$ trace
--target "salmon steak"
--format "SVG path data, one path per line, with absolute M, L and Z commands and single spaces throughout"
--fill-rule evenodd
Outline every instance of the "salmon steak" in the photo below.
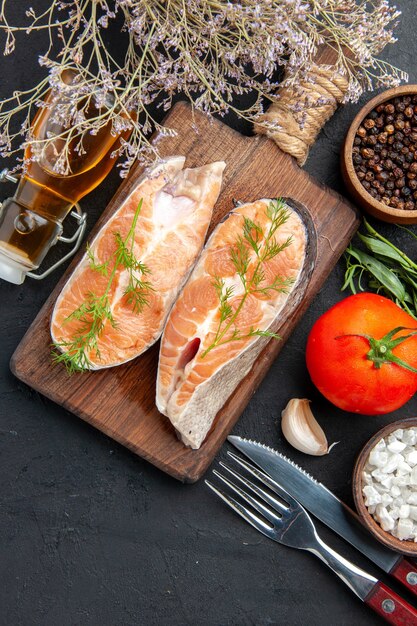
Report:
M 250 371 L 254 362 L 268 342 L 279 340 L 276 332 L 301 299 L 313 268 L 316 246 L 315 230 L 306 210 L 289 200 L 277 199 L 262 199 L 238 206 L 215 228 L 190 276 L 169 315 L 161 341 L 157 381 L 156 402 L 159 411 L 169 418 L 184 444 L 195 449 L 199 448 L 209 433 L 218 412 L 241 381 Z
M 185 157 L 169 157 L 146 170 L 126 199 L 96 235 L 56 301 L 51 320 L 51 334 L 60 360 L 73 365 L 75 370 L 84 369 L 94 370 L 119 365 L 136 357 L 149 348 L 160 336 L 170 309 L 194 265 L 203 246 L 215 203 L 220 192 L 225 162 L 218 162 L 195 168 L 184 169 Z M 132 301 L 141 305 L 133 306 Z

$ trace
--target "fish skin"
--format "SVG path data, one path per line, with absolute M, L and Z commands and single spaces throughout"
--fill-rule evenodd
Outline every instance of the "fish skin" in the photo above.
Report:
M 117 271 L 111 294 L 113 314 L 119 327 L 113 328 L 107 323 L 99 339 L 100 356 L 90 352 L 89 359 L 94 370 L 118 365 L 137 357 L 159 339 L 170 309 L 193 267 L 202 247 L 212 215 L 213 208 L 220 192 L 224 162 L 213 163 L 197 168 L 184 169 L 185 157 L 175 156 L 159 162 L 144 172 L 135 187 L 110 219 L 105 224 L 89 246 L 100 263 L 112 258 L 115 248 L 114 232 L 119 232 L 124 238 L 129 231 L 139 200 L 143 201 L 136 228 L 134 247 L 135 256 L 148 267 L 151 273 L 145 277 L 151 282 L 154 291 L 149 294 L 149 306 L 145 306 L 141 314 L 134 313 L 123 299 L 123 294 L 128 278 L 127 271 L 122 268 Z M 98 273 L 89 269 L 89 260 L 86 253 L 64 287 L 56 302 L 51 319 L 51 335 L 55 343 L 70 339 L 77 331 L 76 321 L 65 322 L 65 318 L 80 304 L 94 283 L 101 282 Z
M 241 205 L 229 214 L 228 218 L 219 224 L 213 232 L 182 292 L 171 310 L 162 336 L 157 379 L 156 403 L 160 412 L 169 418 L 184 444 L 198 450 L 211 428 L 217 414 L 240 382 L 250 371 L 254 362 L 270 339 L 262 337 L 233 341 L 213 349 L 202 359 L 201 354 L 212 341 L 218 322 L 218 298 L 212 291 L 213 272 L 221 276 L 229 284 L 236 283 L 235 297 L 239 298 L 239 280 L 233 266 L 226 258 L 225 248 L 230 250 L 230 246 L 242 232 L 243 214 L 264 226 L 268 225 L 265 210 L 270 200 L 265 199 Z M 274 259 L 281 274 L 294 280 L 288 295 L 277 293 L 270 297 L 249 296 L 248 319 L 240 314 L 236 321 L 239 328 L 248 330 L 251 325 L 255 328 L 275 330 L 281 323 L 278 316 L 296 289 L 305 265 L 309 236 L 307 227 L 300 213 L 287 203 L 291 218 L 277 232 L 277 238 L 284 240 L 291 233 L 294 238 L 292 244 Z M 194 346 L 197 339 L 201 339 L 197 353 L 188 363 L 181 362 L 181 355 Z

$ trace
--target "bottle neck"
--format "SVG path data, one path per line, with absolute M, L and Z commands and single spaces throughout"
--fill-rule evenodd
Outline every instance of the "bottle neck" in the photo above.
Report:
M 31 210 L 56 223 L 61 223 L 65 218 L 74 204 L 72 200 L 61 195 L 47 186 L 40 183 L 35 180 L 28 175 L 25 175 L 20 182 L 14 197 L 15 202 L 26 208 Z
M 52 245 L 54 245 L 62 231 L 61 222 L 43 215 L 38 210 L 34 211 L 18 201 L 15 196 L 4 201 L 0 211 L 0 251 L 1 255 L 0 266 L 9 260 L 12 265 L 18 265 L 26 272 L 37 268 L 40 264 Z M 0 277 L 2 277 L 1 268 L 0 269 Z

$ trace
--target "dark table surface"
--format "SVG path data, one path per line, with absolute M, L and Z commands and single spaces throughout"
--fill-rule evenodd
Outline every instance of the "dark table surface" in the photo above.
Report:
M 9 358 L 62 273 L 62 268 L 43 282 L 28 281 L 19 287 L 0 281 L 0 624 L 8 625 L 64 626 L 161 624 L 288 625 L 361 625 L 382 623 L 313 556 L 271 543 L 239 519 L 214 497 L 202 481 L 193 485 L 180 484 L 58 406 L 18 382 L 9 371 Z M 388 422 L 417 414 L 417 396 L 395 414 L 377 417 L 354 416 L 335 409 L 314 389 L 306 370 L 304 356 L 307 335 L 318 316 L 345 295 L 340 292 L 345 264 L 340 261 L 277 359 L 233 432 L 258 439 L 286 452 L 351 506 L 351 472 L 357 452 L 374 432 Z M 309 397 L 330 442 L 341 441 L 328 457 L 312 458 L 292 450 L 284 441 L 279 427 L 281 411 L 290 397 Z M 338 157 L 346 131 L 360 105 L 370 98 L 369 93 L 356 105 L 349 105 L 338 111 L 319 136 L 305 167 L 314 177 L 343 193 Z M 37 55 L 45 41 L 44 36 L 35 34 L 28 39 L 21 38 L 17 53 L 1 60 L 0 98 L 9 95 L 14 88 L 30 87 L 42 72 L 37 66 Z M 416 82 L 417 23 L 413 1 L 397 0 L 403 14 L 397 33 L 399 42 L 385 51 L 385 57 L 410 73 L 410 82 Z M 114 171 L 100 188 L 83 201 L 91 227 L 121 182 Z M 323 538 L 349 558 L 378 576 L 377 568 L 318 523 Z M 406 236 L 385 225 L 381 229 L 402 245 Z M 229 121 L 238 131 L 243 128 L 237 119 Z M 214 464 L 226 455 L 226 444 Z M 45 7 L 45 0 L 29 3 Z M 2 193 L 13 192 L 4 186 Z

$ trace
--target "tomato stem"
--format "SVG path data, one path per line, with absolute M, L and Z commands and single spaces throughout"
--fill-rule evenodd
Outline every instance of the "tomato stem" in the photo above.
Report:
M 417 374 L 417 369 L 413 367 L 396 356 L 392 351 L 396 347 L 411 337 L 417 335 L 417 330 L 404 327 L 396 327 L 379 340 L 364 334 L 347 334 L 336 337 L 336 339 L 340 339 L 344 337 L 361 337 L 365 339 L 369 342 L 370 348 L 366 356 L 367 359 L 372 361 L 376 369 L 380 369 L 383 364 L 388 363 L 393 363 L 407 370 Z M 401 336 L 394 339 L 394 336 L 399 332 L 405 330 L 414 330 L 410 334 Z

